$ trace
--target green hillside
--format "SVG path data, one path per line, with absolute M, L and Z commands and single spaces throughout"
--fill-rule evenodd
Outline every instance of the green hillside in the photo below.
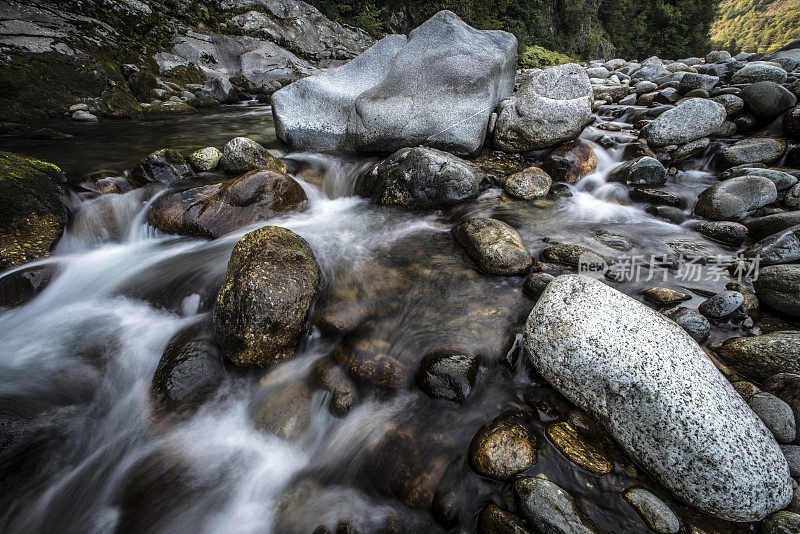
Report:
M 712 27 L 711 34 L 714 47 L 731 51 L 762 52 L 773 51 L 800 37 L 800 0 L 722 0 L 719 9 L 719 15 Z

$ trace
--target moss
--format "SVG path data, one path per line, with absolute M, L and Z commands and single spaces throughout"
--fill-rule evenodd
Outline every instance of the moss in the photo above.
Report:
M 0 270 L 8 269 L 47 255 L 62 234 L 66 220 L 66 208 L 64 203 L 62 185 L 65 181 L 64 174 L 57 166 L 41 161 L 9 153 L 0 152 L 0 195 L 3 199 L 3 208 L 0 212 Z
M 143 112 L 141 107 L 135 98 L 129 91 L 127 87 L 122 88 L 119 84 L 103 92 L 100 102 L 100 108 L 104 114 L 110 118 L 136 118 L 142 116 Z
M 573 59 L 563 54 L 546 49 L 540 46 L 532 46 L 527 48 L 518 56 L 518 63 L 521 68 L 539 68 L 558 65 L 573 62 Z
M 193 64 L 188 64 L 186 65 L 179 65 L 163 73 L 162 76 L 165 80 L 173 82 L 183 86 L 187 84 L 203 84 L 207 79 L 205 72 L 199 67 Z

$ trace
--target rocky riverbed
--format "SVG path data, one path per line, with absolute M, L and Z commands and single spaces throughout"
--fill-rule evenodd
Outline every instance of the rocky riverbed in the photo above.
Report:
M 516 42 L 510 34 L 472 29 L 450 12 L 441 12 L 407 36 L 387 36 L 339 68 L 314 70 L 270 95 L 270 105 L 226 106 L 181 119 L 67 124 L 70 138 L 35 139 L 28 131 L 1 139 L 0 191 L 6 202 L 0 222 L 0 399 L 0 530 L 7 532 L 539 532 L 778 533 L 799 531 L 800 401 L 800 49 L 765 55 L 713 52 L 702 58 L 592 61 L 537 70 L 516 71 Z M 35 124 L 58 131 L 60 121 Z

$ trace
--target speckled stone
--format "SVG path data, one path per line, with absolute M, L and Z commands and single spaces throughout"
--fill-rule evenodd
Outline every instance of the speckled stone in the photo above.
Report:
M 191 166 L 198 172 L 211 171 L 218 167 L 223 154 L 215 147 L 207 147 L 193 152 L 188 159 Z
M 725 341 L 717 351 L 722 360 L 736 372 L 760 381 L 779 373 L 800 373 L 800 331 L 779 331 L 757 336 L 732 338 Z
M 727 290 L 718 293 L 707 299 L 698 306 L 698 311 L 705 316 L 714 320 L 720 320 L 729 316 L 741 307 L 744 302 L 744 297 L 741 293 L 736 291 Z
M 503 184 L 503 188 L 506 193 L 515 198 L 526 200 L 530 200 L 546 196 L 552 184 L 552 180 L 548 174 L 543 170 L 537 167 L 530 167 L 508 177 Z
M 633 506 L 646 523 L 650 529 L 660 534 L 677 534 L 680 529 L 680 523 L 677 517 L 671 509 L 660 499 L 648 491 L 641 488 L 633 488 L 626 490 L 623 494 L 624 498 Z
M 514 485 L 520 509 L 525 517 L 537 532 L 549 534 L 595 534 L 595 530 L 587 524 L 581 516 L 575 499 L 555 483 L 540 477 L 530 477 L 518 480 Z
M 245 172 L 256 169 L 265 169 L 276 170 L 285 173 L 288 171 L 286 164 L 273 156 L 263 146 L 249 138 L 245 137 L 237 137 L 228 142 L 223 149 L 223 155 L 218 165 L 226 172 L 235 174 Z
M 765 266 L 790 263 L 800 261 L 800 225 L 799 224 L 766 237 L 746 250 L 745 255 L 750 258 L 759 257 L 760 266 Z
M 790 443 L 794 441 L 796 434 L 796 427 L 794 414 L 791 407 L 785 402 L 769 392 L 760 392 L 754 394 L 748 399 L 748 403 L 753 411 L 758 415 L 775 437 L 779 443 Z
M 526 470 L 536 463 L 537 457 L 535 435 L 513 414 L 505 414 L 496 421 L 480 429 L 473 439 L 470 446 L 469 459 L 470 465 L 475 472 L 481 475 L 498 480 L 510 480 L 516 475 Z
M 724 378 L 704 352 L 682 329 L 655 311 L 595 279 L 576 275 L 563 275 L 547 286 L 526 322 L 524 341 L 531 362 L 541 375 L 570 400 L 594 416 L 638 463 L 678 496 L 700 510 L 726 520 L 755 521 L 787 505 L 792 495 L 787 463 L 771 433 Z

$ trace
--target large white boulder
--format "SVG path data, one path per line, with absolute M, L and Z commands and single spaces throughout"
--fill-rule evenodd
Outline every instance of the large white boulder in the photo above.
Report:
M 299 80 L 272 95 L 273 114 L 278 136 L 292 148 L 357 153 L 385 153 L 411 146 L 427 146 L 462 155 L 477 152 L 483 144 L 491 115 L 499 102 L 513 93 L 516 64 L 516 38 L 507 32 L 475 30 L 449 11 L 441 11 L 410 33 L 408 38 L 397 34 L 386 37 L 353 61 L 337 69 Z
M 623 447 L 640 464 L 680 498 L 707 513 L 730 521 L 755 521 L 786 506 L 792 498 L 788 464 L 770 432 L 715 367 L 706 354 L 683 329 L 659 313 L 595 279 L 579 275 L 563 275 L 550 282 L 527 319 L 524 341 L 530 360 L 543 377 L 578 406 L 594 415 Z

